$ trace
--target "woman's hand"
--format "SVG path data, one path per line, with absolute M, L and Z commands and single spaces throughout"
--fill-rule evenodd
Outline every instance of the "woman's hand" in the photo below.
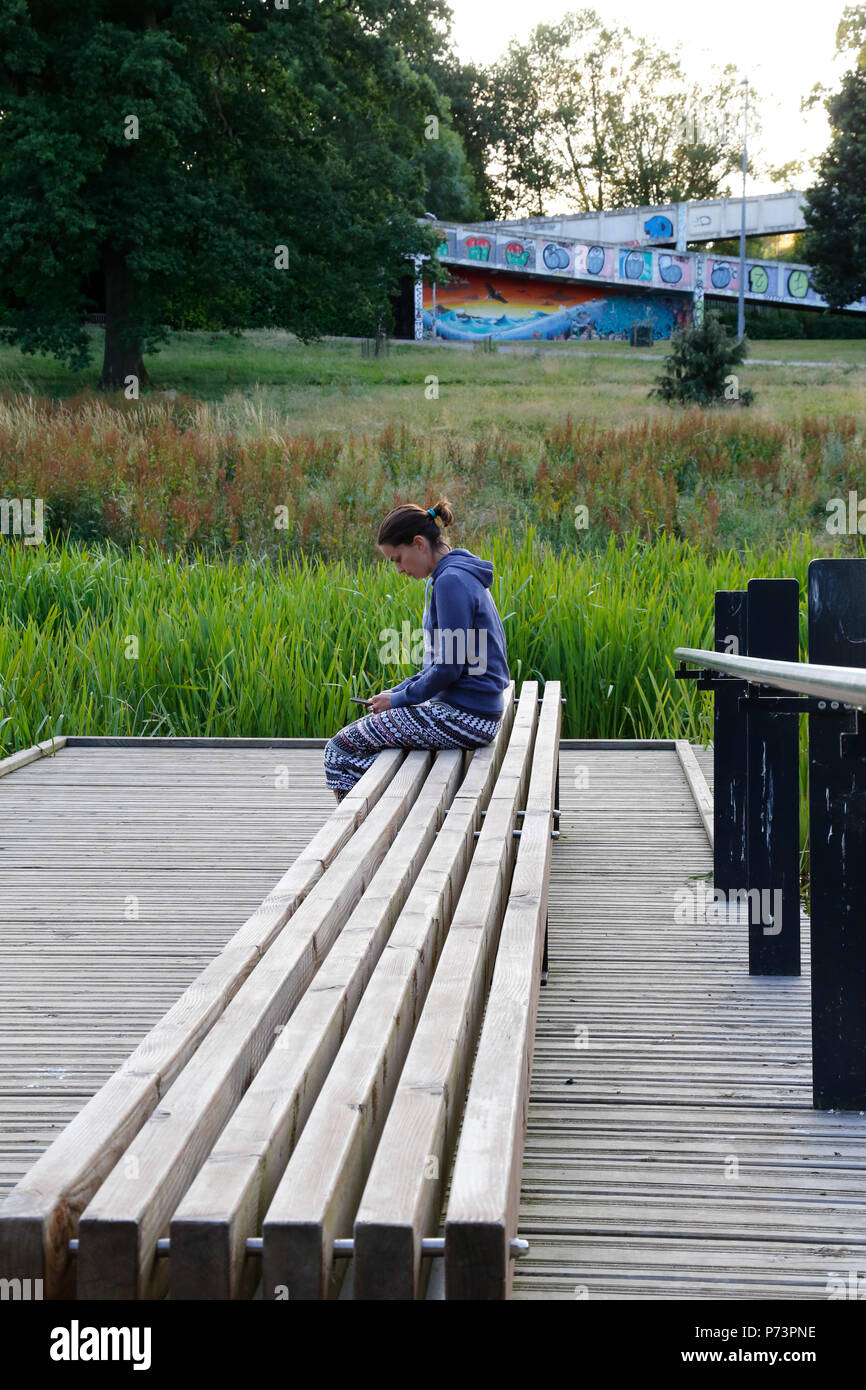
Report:
M 370 698 L 368 704 L 370 713 L 380 713 L 387 709 L 391 708 L 391 691 L 385 691 Z

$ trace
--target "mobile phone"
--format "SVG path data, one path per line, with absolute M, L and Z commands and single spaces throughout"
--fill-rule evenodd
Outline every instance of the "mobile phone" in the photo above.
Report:
M 349 697 L 351 702 L 357 703 L 365 705 L 369 703 L 369 699 L 360 697 Z

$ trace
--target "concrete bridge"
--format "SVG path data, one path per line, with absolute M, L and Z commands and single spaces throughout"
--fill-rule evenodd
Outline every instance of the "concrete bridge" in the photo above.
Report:
M 738 233 L 742 204 L 740 199 L 718 199 L 700 203 L 494 223 L 436 223 L 440 236 L 437 258 L 452 270 L 452 284 L 438 289 L 415 282 L 415 338 L 431 337 L 435 315 L 437 337 L 455 339 L 627 338 L 634 322 L 650 325 L 654 339 L 669 338 L 673 332 L 703 318 L 705 300 L 735 302 L 740 292 L 739 258 L 685 249 L 686 241 L 715 240 Z M 744 298 L 779 306 L 821 309 L 828 306 L 814 286 L 811 267 L 799 263 L 746 258 Z M 747 199 L 747 232 L 752 235 L 799 230 L 804 226 L 799 192 Z M 866 312 L 866 298 L 846 305 L 846 312 Z
M 684 253 L 688 244 L 738 236 L 740 232 L 743 199 L 739 198 L 715 198 L 632 208 L 482 223 L 476 225 L 494 230 L 511 229 L 528 233 L 537 232 L 552 238 L 572 238 L 629 245 L 671 246 Z M 805 193 L 791 190 L 780 193 L 746 197 L 746 232 L 749 236 L 791 233 L 806 229 L 803 211 Z

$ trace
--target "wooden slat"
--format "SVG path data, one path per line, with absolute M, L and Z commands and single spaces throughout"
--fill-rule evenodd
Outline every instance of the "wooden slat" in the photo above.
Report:
M 75 1264 L 68 1256 L 68 1240 L 77 1234 L 79 1215 L 197 1047 L 319 879 L 336 858 L 387 787 L 404 757 L 400 749 L 382 752 L 257 909 L 194 980 L 111 1078 L 92 1096 L 50 1148 L 38 1158 L 0 1207 L 0 1277 L 43 1278 L 45 1298 L 68 1298 L 75 1295 Z M 50 770 L 64 766 L 59 760 Z
M 448 1299 L 503 1299 L 510 1296 L 513 1266 L 508 1243 L 517 1235 L 521 1172 L 548 897 L 554 803 L 561 722 L 560 684 L 548 681 L 536 736 L 528 796 L 510 894 L 504 920 L 453 1171 L 445 1228 L 445 1294 Z
M 495 786 L 514 718 L 513 683 L 506 689 L 503 721 L 493 742 L 472 754 L 467 771 L 434 846 L 410 894 L 266 1214 L 263 1226 L 263 1298 L 274 1298 L 280 1285 L 290 1290 L 291 1298 L 312 1299 L 337 1296 L 346 1267 L 332 1258 L 333 1239 L 349 1236 L 360 1195 L 428 989 L 473 855 L 475 833 Z
M 259 1233 L 261 1221 L 395 922 L 431 848 L 463 774 L 463 749 L 440 752 L 404 825 L 329 954 L 228 1123 L 171 1221 L 170 1296 L 174 1299 L 223 1299 L 250 1297 L 261 1275 L 261 1260 L 245 1258 L 245 1239 Z
M 714 814 L 713 799 L 701 768 L 690 744 L 687 740 L 676 740 L 677 754 L 694 798 L 711 846 L 714 844 Z
M 0 777 L 10 774 L 18 769 L 46 756 L 52 756 L 66 745 L 67 739 L 63 734 L 41 742 L 26 749 L 20 750 L 0 760 Z
M 438 1231 L 445 1178 L 456 1138 L 514 862 L 516 812 L 524 808 L 538 716 L 537 684 L 525 681 L 504 766 L 493 793 L 475 855 L 410 1049 L 354 1222 L 354 1296 L 361 1299 L 412 1299 L 423 1295 L 429 1265 L 421 1259 L 421 1239 Z
M 264 958 L 257 964 L 146 1123 L 84 1211 L 79 1222 L 78 1297 L 127 1299 L 157 1295 L 168 1271 L 155 1260 L 156 1241 L 167 1232 L 168 1220 L 201 1166 L 214 1141 L 273 1044 L 277 1028 L 285 1024 L 378 867 L 410 809 L 432 760 L 430 753 L 388 750 L 378 757 L 403 762 L 370 813 L 336 860 L 312 887 Z M 336 811 L 349 804 L 348 796 Z

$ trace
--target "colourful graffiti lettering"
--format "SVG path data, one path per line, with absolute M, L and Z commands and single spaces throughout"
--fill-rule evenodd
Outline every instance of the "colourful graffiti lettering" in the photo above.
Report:
M 769 283 L 769 277 L 765 267 L 758 265 L 754 265 L 749 268 L 748 277 L 749 288 L 751 292 L 763 294 L 767 290 Z
M 512 241 L 506 245 L 505 252 L 505 258 L 506 264 L 511 265 L 526 266 L 530 253 L 529 247 L 524 247 L 520 242 Z
M 479 261 L 488 262 L 492 247 L 490 241 L 482 237 L 471 236 L 466 238 L 465 242 L 468 258 Z
M 673 234 L 673 226 L 671 220 L 665 216 L 658 214 L 644 222 L 644 231 L 647 236 L 651 238 L 670 238 Z
M 661 254 L 658 259 L 659 275 L 663 282 L 669 284 L 677 284 L 682 280 L 683 272 L 681 265 L 670 255 Z
M 543 252 L 544 265 L 551 270 L 566 270 L 570 264 L 570 255 L 564 248 L 553 243 L 546 243 Z
M 605 252 L 603 248 L 598 246 L 593 246 L 589 248 L 586 257 L 586 272 L 593 275 L 599 274 L 603 271 L 605 262 Z
M 717 289 L 722 289 L 726 288 L 730 285 L 732 278 L 732 271 L 730 266 L 723 263 L 716 263 L 713 267 L 710 276 L 710 281 L 712 286 Z
M 631 280 L 651 280 L 652 259 L 650 254 L 633 251 L 620 253 L 620 275 L 624 278 Z
M 787 290 L 788 294 L 795 298 L 805 298 L 810 287 L 808 274 L 804 271 L 800 270 L 795 270 L 790 273 L 787 282 Z
M 448 239 L 446 234 L 441 233 L 442 239 L 435 253 L 437 257 L 441 257 L 448 256 L 450 251 Z

